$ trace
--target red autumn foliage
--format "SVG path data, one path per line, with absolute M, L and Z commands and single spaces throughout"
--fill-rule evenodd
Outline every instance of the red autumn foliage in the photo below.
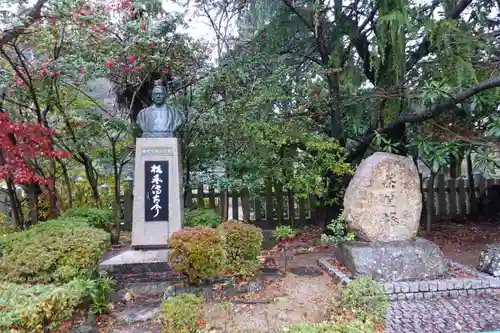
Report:
M 31 165 L 31 161 L 41 157 L 46 159 L 59 158 L 67 158 L 72 156 L 68 152 L 60 150 L 53 150 L 51 143 L 50 136 L 55 134 L 54 130 L 45 127 L 39 124 L 31 123 L 24 123 L 11 121 L 9 115 L 5 113 L 0 113 L 0 150 L 2 157 L 0 168 L 0 179 L 7 179 L 11 176 L 15 184 L 49 184 L 50 180 L 44 178 L 38 175 Z

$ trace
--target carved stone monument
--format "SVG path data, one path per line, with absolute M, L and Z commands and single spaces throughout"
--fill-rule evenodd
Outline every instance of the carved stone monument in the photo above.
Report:
M 132 240 L 132 246 L 136 248 L 166 247 L 169 236 L 174 232 L 182 228 L 183 220 L 182 181 L 182 173 L 180 155 L 180 141 L 174 137 L 174 133 L 184 122 L 184 117 L 182 113 L 166 105 L 166 89 L 157 82 L 152 93 L 153 105 L 140 111 L 137 117 L 137 122 L 143 133 L 142 138 L 136 139 L 136 152 L 135 165 Z
M 137 118 L 137 123 L 144 135 L 136 140 L 135 170 L 133 194 L 132 249 L 120 253 L 103 261 L 100 265 L 100 269 L 106 271 L 114 277 L 118 284 L 118 288 L 123 290 L 128 289 L 140 294 L 149 295 L 162 294 L 169 280 L 177 278 L 170 268 L 167 262 L 168 252 L 168 240 L 171 234 L 182 228 L 184 215 L 182 195 L 183 191 L 179 139 L 174 136 L 175 131 L 184 123 L 185 119 L 182 113 L 166 105 L 166 88 L 157 80 L 152 92 L 153 105 L 140 111 Z M 137 281 L 130 277 L 131 273 Z
M 361 241 L 352 241 L 344 243 L 341 247 L 342 261 L 350 271 L 358 275 L 369 275 L 378 280 L 387 281 L 408 280 L 435 277 L 443 274 L 448 270 L 442 254 L 438 246 L 429 241 L 422 239 L 415 239 L 419 224 L 422 207 L 422 201 L 418 171 L 410 158 L 388 153 L 378 152 L 363 160 L 359 166 L 346 191 L 344 202 L 344 217 L 349 229 L 356 232 Z

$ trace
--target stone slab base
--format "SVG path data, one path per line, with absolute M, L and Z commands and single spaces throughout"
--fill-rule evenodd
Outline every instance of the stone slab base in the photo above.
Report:
M 384 292 L 388 295 L 389 300 L 407 300 L 437 298 L 441 297 L 454 298 L 461 296 L 500 295 L 500 279 L 492 277 L 486 274 L 472 270 L 469 268 L 450 260 L 445 260 L 447 267 L 459 267 L 474 274 L 474 278 L 443 278 L 426 280 L 406 281 L 392 281 L 383 283 Z M 344 284 L 348 284 L 354 280 L 329 262 L 337 258 L 333 257 L 321 258 L 317 261 L 318 265 L 327 271 L 330 276 Z
M 447 271 L 447 267 L 445 263 L 443 255 L 439 247 L 435 244 L 427 240 L 418 237 L 416 240 L 400 241 L 396 241 L 384 243 L 378 243 L 354 241 L 350 241 L 343 243 L 340 247 L 340 261 L 354 276 L 359 275 L 369 276 L 378 281 L 400 281 L 415 280 L 435 278 L 444 275 Z
M 126 291 L 130 290 L 139 295 L 148 296 L 158 296 L 163 294 L 166 288 L 172 284 L 187 280 L 184 276 L 172 271 L 167 261 L 168 257 L 168 250 L 164 249 L 150 250 L 139 250 L 129 249 L 101 262 L 99 266 L 99 271 L 104 271 L 115 280 L 118 294 L 122 294 Z

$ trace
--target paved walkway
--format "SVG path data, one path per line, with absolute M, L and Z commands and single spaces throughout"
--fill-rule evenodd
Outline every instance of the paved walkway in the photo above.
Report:
M 500 330 L 500 297 L 461 297 L 456 299 L 440 299 L 416 301 L 393 301 L 390 306 L 386 320 L 386 333 L 461 333 L 486 332 Z

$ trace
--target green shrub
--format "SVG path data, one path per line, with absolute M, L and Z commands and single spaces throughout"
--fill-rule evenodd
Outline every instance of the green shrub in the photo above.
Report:
M 169 261 L 171 266 L 174 271 L 186 273 L 191 283 L 200 283 L 203 279 L 218 276 L 223 267 L 225 260 L 225 255 L 221 238 L 216 230 L 206 227 L 198 227 L 194 228 L 185 228 L 174 233 L 169 240 L 170 251 L 169 256 Z
M 206 326 L 204 318 L 204 301 L 203 297 L 192 294 L 185 293 L 165 301 L 162 304 L 160 319 L 161 321 L 164 333 L 189 333 L 200 332 Z
M 11 283 L 0 283 L 0 331 L 19 330 L 27 332 L 42 332 L 45 327 L 54 327 L 70 317 L 75 309 L 82 301 L 84 297 L 84 290 L 80 280 L 74 280 L 66 284 L 60 286 L 50 285 L 22 285 Z
M 362 321 L 358 320 L 354 320 L 346 323 L 336 323 L 332 322 L 326 323 L 303 323 L 293 324 L 285 328 L 283 332 L 294 333 L 357 333 L 361 332 L 368 333 L 372 333 L 376 332 L 375 328 L 371 322 L 366 323 Z
M 108 231 L 113 221 L 113 212 L 108 209 L 101 209 L 80 207 L 80 208 L 71 209 L 65 212 L 62 218 L 67 220 L 67 218 L 82 218 L 92 227 Z
M 214 228 L 218 227 L 221 223 L 221 219 L 219 215 L 212 209 L 187 209 L 184 214 L 184 227 L 193 227 L 204 226 Z
M 339 216 L 326 226 L 327 232 L 326 234 L 322 234 L 321 239 L 324 244 L 329 244 L 337 246 L 344 242 L 348 240 L 355 240 L 355 233 L 351 232 L 347 230 L 346 222 L 345 221 L 342 212 Z
M 91 274 L 96 268 L 100 257 L 109 248 L 110 236 L 105 231 L 89 227 L 81 219 L 73 219 L 69 222 L 62 219 L 45 222 L 35 226 L 26 231 L 17 232 L 2 237 L 0 243 L 2 254 L 0 258 L 0 280 L 21 283 L 42 283 L 67 282 L 76 277 Z
M 341 287 L 342 295 L 342 299 L 340 303 L 340 308 L 355 310 L 356 317 L 362 320 L 373 320 L 377 322 L 383 323 L 388 306 L 389 305 L 387 295 L 384 293 L 381 285 L 369 277 L 359 277 L 354 280 L 345 287 Z
M 220 225 L 219 229 L 223 240 L 224 248 L 226 253 L 227 267 L 232 275 L 239 277 L 245 277 L 252 276 L 258 269 L 260 264 L 257 258 L 260 254 L 263 237 L 261 229 L 255 226 L 246 223 L 235 221 L 229 221 Z

